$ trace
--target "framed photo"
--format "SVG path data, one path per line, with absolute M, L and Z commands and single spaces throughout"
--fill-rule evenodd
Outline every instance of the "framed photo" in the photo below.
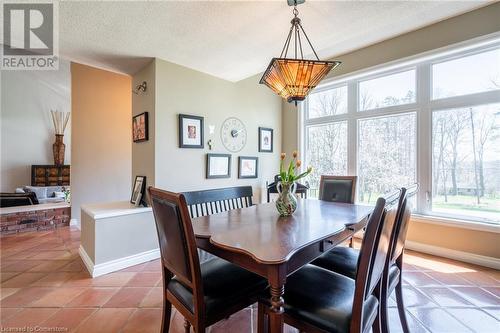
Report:
M 133 142 L 137 142 L 146 141 L 148 140 L 148 112 L 145 112 L 140 114 L 133 117 L 132 122 L 132 126 Z
M 259 143 L 259 152 L 273 152 L 273 129 L 269 128 L 267 128 L 259 127 L 259 133 L 258 137 Z
M 204 118 L 202 117 L 182 114 L 179 114 L 179 148 L 204 148 Z
M 238 169 L 238 178 L 257 178 L 258 176 L 258 158 L 256 157 L 240 156 L 239 158 Z
M 144 176 L 136 176 L 132 192 L 132 194 L 130 202 L 135 205 L 138 206 L 143 202 L 144 202 L 143 197 L 144 199 L 146 184 L 146 177 Z
M 230 178 L 231 172 L 231 154 L 211 154 L 207 154 L 206 174 L 206 178 L 210 179 L 213 178 Z

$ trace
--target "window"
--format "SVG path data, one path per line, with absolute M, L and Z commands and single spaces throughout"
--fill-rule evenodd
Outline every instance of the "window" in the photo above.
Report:
M 404 104 L 415 103 L 415 69 L 407 71 L 364 81 L 359 82 L 359 110 L 362 111 L 379 108 Z
M 308 118 L 311 119 L 321 117 L 347 113 L 347 86 L 343 86 L 338 88 L 322 91 L 312 94 L 308 98 Z
M 404 184 L 413 184 L 416 178 L 415 168 L 416 150 L 415 144 L 416 130 L 415 113 L 410 113 L 393 116 L 363 119 L 358 121 L 359 144 L 358 153 L 358 201 L 365 203 L 375 203 L 378 197 Z
M 432 65 L 433 87 L 433 98 L 436 99 L 475 93 L 500 89 L 500 49 L 494 50 L 439 63 Z
M 475 216 L 490 220 L 499 219 L 500 209 L 500 104 L 494 104 L 456 109 L 433 111 L 432 128 L 433 147 L 432 152 L 432 211 L 443 214 L 462 216 Z
M 317 196 L 317 192 L 321 175 L 343 175 L 347 174 L 347 121 L 342 121 L 316 126 L 309 126 L 306 130 L 307 132 L 306 165 L 314 166 L 313 172 L 309 177 L 309 182 L 313 197 Z
M 398 187 L 418 182 L 420 186 L 419 192 L 412 202 L 417 213 L 491 224 L 500 227 L 500 37 L 495 39 L 483 40 L 478 43 L 426 54 L 420 58 L 414 58 L 352 75 L 337 78 L 320 87 L 303 102 L 301 116 L 301 145 L 306 166 L 313 166 L 314 172 L 308 179 L 312 188 L 311 197 L 317 196 L 320 174 L 358 175 L 357 202 L 373 204 L 378 197 Z

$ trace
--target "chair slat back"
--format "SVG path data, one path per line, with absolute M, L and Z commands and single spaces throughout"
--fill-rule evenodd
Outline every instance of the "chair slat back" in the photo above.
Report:
M 370 216 L 363 239 L 359 256 L 356 280 L 356 286 L 354 299 L 353 316 L 357 322 L 362 321 L 363 311 L 363 307 L 368 297 L 375 294 L 375 289 L 381 279 L 387 259 L 389 250 L 392 232 L 396 218 L 397 208 L 393 203 L 399 201 L 394 198 L 400 193 L 398 189 L 397 194 L 390 194 L 387 198 L 392 201 L 388 201 L 384 198 L 379 198 L 376 203 L 374 210 Z
M 387 206 L 386 204 L 386 210 L 385 215 L 379 229 L 379 234 L 375 243 L 375 247 L 373 250 L 367 282 L 366 287 L 365 296 L 373 294 L 375 288 L 381 279 L 389 253 L 391 241 L 391 237 L 397 214 L 397 205 Z
M 148 190 L 153 211 L 158 234 L 162 264 L 170 273 L 174 274 L 180 282 L 193 289 L 201 280 L 200 265 L 198 255 L 196 248 L 195 238 L 184 195 L 149 187 Z
M 183 193 L 186 200 L 191 218 L 193 218 L 215 214 L 234 209 L 249 207 L 253 205 L 252 200 L 253 192 L 251 186 L 242 186 L 238 187 L 235 187 L 185 192 Z
M 393 233 L 391 237 L 391 242 L 390 257 L 391 263 L 394 263 L 399 256 L 403 253 L 405 245 L 409 223 L 411 215 L 411 209 L 409 201 L 418 191 L 418 184 L 414 184 L 406 188 L 404 187 L 401 189 L 402 193 L 399 202 L 397 215 L 396 222 Z
M 355 199 L 356 186 L 357 176 L 334 176 L 322 175 L 320 179 L 319 194 L 319 199 L 321 200 L 333 202 L 354 203 Z

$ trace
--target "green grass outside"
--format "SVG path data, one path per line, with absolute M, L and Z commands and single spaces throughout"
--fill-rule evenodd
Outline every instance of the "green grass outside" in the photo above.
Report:
M 433 198 L 433 207 L 438 208 L 442 208 L 460 210 L 475 211 L 492 212 L 496 212 L 500 213 L 500 198 L 493 198 L 485 196 L 480 198 L 480 202 L 479 206 L 476 202 L 476 197 L 472 196 L 468 196 L 460 195 L 455 196 L 449 195 L 448 198 L 448 202 L 445 203 L 444 196 L 438 196 Z

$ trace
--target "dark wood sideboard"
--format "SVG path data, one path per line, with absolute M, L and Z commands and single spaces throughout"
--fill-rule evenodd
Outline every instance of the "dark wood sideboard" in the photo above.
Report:
M 70 165 L 32 165 L 31 172 L 31 186 L 70 186 Z

